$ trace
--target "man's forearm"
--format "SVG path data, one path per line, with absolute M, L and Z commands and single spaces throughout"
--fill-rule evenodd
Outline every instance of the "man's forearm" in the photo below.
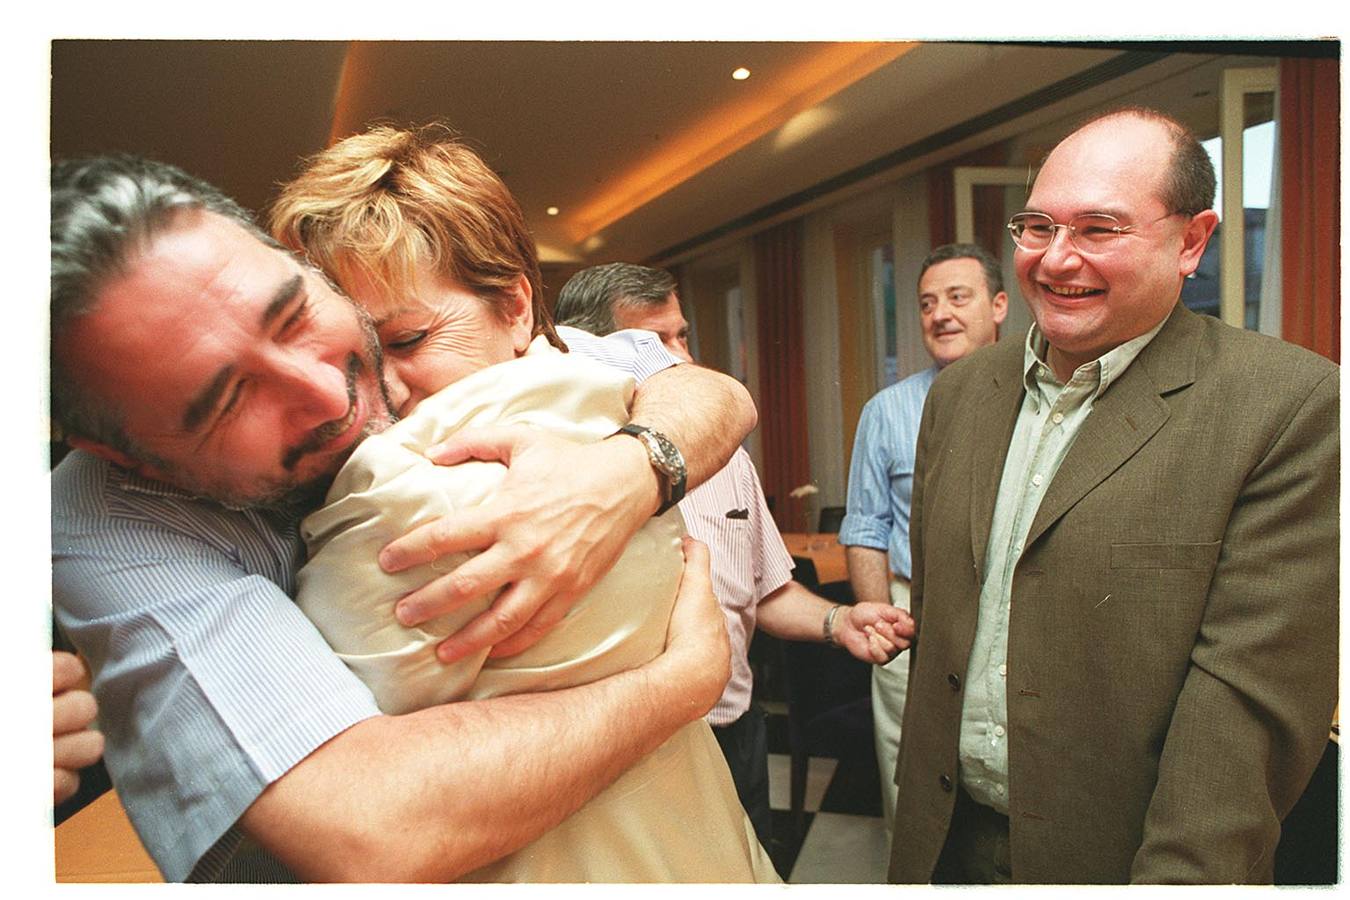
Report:
M 889 581 L 890 574 L 886 552 L 875 548 L 859 546 L 846 546 L 846 555 L 850 585 L 857 601 L 864 602 L 890 603 Z
M 822 641 L 825 616 L 834 604 L 828 600 L 813 593 L 794 581 L 790 581 L 760 601 L 757 608 L 757 626 L 766 632 L 780 639 L 802 641 Z
M 688 487 L 692 489 L 725 466 L 736 449 L 757 423 L 757 412 L 746 388 L 730 376 L 690 363 L 670 367 L 649 377 L 640 384 L 635 395 L 631 418 L 633 422 L 653 428 L 666 434 L 682 452 L 688 468 Z
M 269 787 L 243 817 L 244 828 L 306 880 L 443 882 L 451 880 L 514 851 L 555 826 L 686 723 L 705 713 L 700 704 L 674 703 L 660 661 L 589 685 L 560 691 L 444 705 L 403 716 L 368 719 L 334 738 Z
M 871 663 L 885 663 L 908 646 L 912 635 L 908 614 L 897 610 L 888 603 L 861 603 L 843 606 L 834 616 L 829 614 L 835 603 L 808 590 L 798 583 L 790 581 L 760 601 L 757 611 L 759 628 L 779 638 L 787 640 L 817 642 L 827 641 L 841 647 L 861 661 Z M 829 638 L 825 632 L 827 622 L 830 629 Z

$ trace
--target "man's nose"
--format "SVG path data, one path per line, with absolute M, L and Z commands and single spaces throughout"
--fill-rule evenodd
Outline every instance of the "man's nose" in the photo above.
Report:
M 291 424 L 302 430 L 308 430 L 347 415 L 351 405 L 346 367 L 305 355 L 283 352 L 275 358 L 273 366 L 275 379 L 281 398 L 291 417 Z
M 1055 229 L 1049 245 L 1041 253 L 1041 267 L 1059 271 L 1076 268 L 1082 264 L 1082 258 L 1080 252 L 1071 239 L 1070 229 L 1066 226 L 1060 226 Z

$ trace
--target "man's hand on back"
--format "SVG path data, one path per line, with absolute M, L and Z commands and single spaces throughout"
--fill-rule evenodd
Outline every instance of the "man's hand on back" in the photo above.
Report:
M 657 508 L 659 485 L 641 442 L 625 435 L 590 444 L 578 444 L 522 426 L 469 428 L 427 453 L 438 464 L 451 465 L 471 459 L 501 461 L 509 469 L 493 500 L 423 525 L 385 547 L 379 558 L 385 571 L 399 571 L 452 553 L 482 551 L 454 570 L 401 599 L 395 612 L 401 624 L 415 625 L 455 609 L 466 602 L 500 590 L 491 607 L 439 645 L 438 656 L 447 663 L 490 645 L 493 657 L 516 654 L 535 643 L 611 568 L 632 536 Z

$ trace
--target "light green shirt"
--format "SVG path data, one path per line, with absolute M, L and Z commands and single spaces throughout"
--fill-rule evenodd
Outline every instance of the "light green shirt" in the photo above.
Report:
M 1150 331 L 1077 368 L 1066 385 L 1059 382 L 1048 362 L 1048 344 L 1034 323 L 1028 332 L 1024 356 L 1024 398 L 1013 432 L 994 509 L 980 597 L 977 626 L 966 675 L 959 748 L 961 782 L 972 798 L 1007 815 L 1008 811 L 1007 704 L 1006 688 L 1008 623 L 1013 575 L 1032 521 L 1055 474 L 1096 402 L 1162 328 L 1162 321 Z

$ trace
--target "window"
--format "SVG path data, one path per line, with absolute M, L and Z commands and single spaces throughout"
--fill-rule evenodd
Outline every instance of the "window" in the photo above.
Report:
M 1219 317 L 1232 325 L 1279 335 L 1280 303 L 1278 280 L 1278 198 L 1274 191 L 1278 144 L 1276 125 L 1274 121 L 1277 74 L 1274 68 L 1244 68 L 1224 70 L 1220 98 L 1220 134 L 1202 143 L 1214 162 L 1218 183 L 1214 207 L 1221 219 L 1195 274 L 1183 285 L 1182 300 L 1190 309 Z

